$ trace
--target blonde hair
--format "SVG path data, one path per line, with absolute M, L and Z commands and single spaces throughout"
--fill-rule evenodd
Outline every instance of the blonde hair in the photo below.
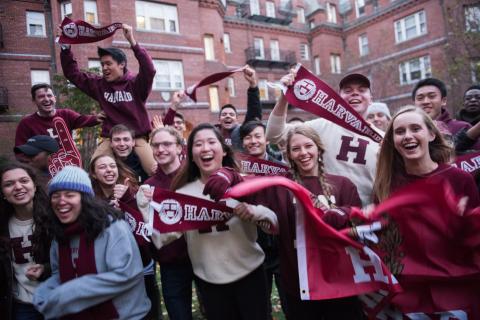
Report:
M 332 187 L 328 182 L 325 176 L 325 173 L 323 160 L 323 156 L 325 149 L 321 140 L 321 139 L 314 129 L 305 125 L 301 124 L 293 127 L 289 130 L 286 136 L 286 145 L 287 157 L 291 167 L 293 176 L 295 181 L 303 185 L 301 176 L 297 167 L 291 156 L 290 147 L 291 149 L 291 140 L 294 134 L 299 134 L 304 136 L 307 138 L 312 140 L 318 149 L 318 178 L 324 194 L 330 205 L 330 200 L 332 191 Z
M 152 132 L 151 131 L 149 142 L 150 140 L 150 145 L 152 142 L 152 140 L 155 136 L 157 134 L 160 132 L 166 132 L 168 133 L 175 138 L 176 142 L 178 145 L 182 145 L 183 143 L 183 139 L 176 129 L 172 127 L 162 127 L 154 129 Z
M 427 128 L 435 137 L 433 141 L 429 142 L 429 152 L 431 160 L 439 164 L 448 163 L 453 152 L 452 148 L 449 146 L 437 127 L 429 116 L 421 109 L 411 105 L 408 105 L 401 108 L 393 117 L 386 130 L 385 135 L 380 150 L 378 158 L 374 186 L 374 193 L 378 201 L 382 201 L 390 195 L 392 187 L 393 178 L 397 175 L 405 174 L 406 172 L 403 158 L 395 148 L 393 136 L 393 125 L 397 117 L 408 112 L 414 112 L 421 115 Z

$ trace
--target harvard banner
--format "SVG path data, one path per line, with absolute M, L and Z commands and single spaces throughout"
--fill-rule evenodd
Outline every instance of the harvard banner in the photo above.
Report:
M 201 80 L 195 84 L 189 87 L 185 90 L 186 95 L 190 97 L 192 100 L 196 102 L 197 100 L 196 96 L 196 92 L 197 88 L 209 85 L 219 81 L 230 76 L 231 75 L 237 72 L 240 72 L 244 70 L 244 67 L 240 68 L 239 68 L 229 71 L 217 73 L 212 74 Z
M 382 139 L 381 135 L 376 132 L 347 102 L 328 85 L 322 81 L 298 63 L 296 76 L 292 86 L 288 87 L 285 96 L 289 103 L 297 107 L 335 123 L 355 133 L 371 138 L 373 141 L 380 142 Z
M 114 35 L 115 31 L 122 28 L 122 23 L 114 23 L 105 27 L 97 28 L 84 21 L 80 20 L 73 21 L 66 16 L 61 23 L 62 35 L 59 37 L 58 42 L 64 44 L 76 44 L 96 42 L 100 41 Z
M 456 156 L 455 161 L 453 165 L 462 170 L 472 174 L 473 175 L 475 175 L 480 169 L 480 152 L 473 152 L 462 155 Z
M 236 153 L 235 156 L 240 162 L 240 168 L 242 173 L 250 174 L 260 176 L 270 176 L 279 175 L 284 176 L 288 174 L 289 170 L 288 166 L 263 159 L 261 159 L 242 153 Z

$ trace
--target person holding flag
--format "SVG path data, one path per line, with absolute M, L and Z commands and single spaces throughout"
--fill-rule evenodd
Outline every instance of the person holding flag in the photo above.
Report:
M 155 162 L 153 158 L 152 151 L 147 141 L 151 128 L 149 117 L 145 105 L 151 90 L 156 71 L 151 58 L 146 51 L 138 44 L 133 35 L 132 27 L 126 24 L 122 24 L 123 33 L 130 45 L 139 63 L 139 72 L 136 76 L 127 69 L 127 59 L 125 53 L 117 48 L 98 48 L 98 54 L 100 58 L 102 67 L 102 76 L 85 72 L 81 72 L 71 50 L 70 45 L 63 44 L 60 56 L 63 70 L 65 77 L 81 90 L 98 102 L 106 117 L 102 124 L 102 130 L 101 135 L 103 140 L 97 148 L 93 156 L 106 153 L 111 153 L 109 134 L 112 127 L 118 124 L 124 124 L 136 132 L 134 149 L 139 158 L 143 168 L 149 175 L 153 174 L 152 169 Z M 63 30 L 59 28 L 60 35 Z
M 343 125 L 344 119 L 337 119 L 337 124 L 322 117 L 305 122 L 305 125 L 313 128 L 322 139 L 325 146 L 325 151 L 323 155 L 325 170 L 330 173 L 346 176 L 355 184 L 363 204 L 366 205 L 372 202 L 372 190 L 379 146 L 376 141 L 347 128 Z M 366 114 L 367 108 L 373 101 L 368 78 L 360 74 L 351 74 L 344 77 L 340 82 L 340 97 L 330 99 L 347 110 L 354 116 L 359 115 L 359 123 Z M 271 142 L 276 143 L 284 137 L 291 125 L 286 124 L 287 110 L 289 92 L 297 91 L 293 85 L 301 79 L 296 79 L 296 71 L 292 69 L 290 73 L 281 78 L 281 83 L 288 88 L 287 95 L 281 95 L 272 111 L 268 120 L 266 133 L 267 139 Z M 312 83 L 315 78 L 314 74 L 308 73 L 311 78 L 308 83 Z

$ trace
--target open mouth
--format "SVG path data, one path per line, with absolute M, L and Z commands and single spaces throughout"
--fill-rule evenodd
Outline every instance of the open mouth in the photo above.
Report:
M 350 101 L 349 99 L 349 104 L 360 104 L 361 102 L 361 100 L 357 99 L 351 99 Z
M 107 174 L 109 175 L 104 175 L 104 180 L 108 182 L 116 181 L 116 176 L 112 174 Z
M 26 194 L 26 192 L 19 192 L 18 194 L 17 192 L 14 196 L 15 199 L 20 200 L 24 198 Z
M 212 155 L 204 155 L 203 157 L 202 155 L 200 159 L 201 161 L 204 165 L 208 165 L 211 164 L 214 158 L 214 156 Z
M 403 148 L 409 151 L 415 150 L 418 146 L 420 144 L 412 142 L 411 143 L 407 143 L 403 145 Z

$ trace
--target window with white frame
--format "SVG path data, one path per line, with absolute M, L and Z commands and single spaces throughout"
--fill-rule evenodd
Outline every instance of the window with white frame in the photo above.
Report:
M 26 15 L 27 33 L 30 36 L 39 36 L 44 37 L 46 36 L 45 19 L 44 13 L 40 12 L 28 11 L 26 11 Z
M 320 58 L 317 56 L 315 56 L 314 59 L 314 71 L 316 75 L 320 75 L 321 74 L 320 63 Z
M 480 60 L 476 60 L 471 62 L 471 66 L 472 82 L 475 83 L 480 82 Z
M 327 22 L 333 23 L 337 23 L 336 5 L 329 3 L 326 4 L 327 14 Z
M 365 13 L 365 0 L 355 0 L 355 4 L 356 14 L 357 18 L 363 16 Z
M 224 33 L 223 35 L 223 39 L 224 49 L 226 53 L 231 53 L 232 51 L 231 52 L 230 35 L 228 33 Z
M 177 7 L 175 5 L 171 5 L 142 1 L 135 1 L 136 15 L 136 24 L 138 29 L 148 30 L 161 32 L 174 33 L 179 33 L 179 28 Z
M 303 7 L 297 7 L 297 22 L 302 24 L 305 23 L 305 11 Z
M 31 82 L 32 86 L 39 83 L 45 83 L 50 84 L 50 74 L 48 70 L 31 70 Z
M 363 56 L 368 55 L 369 51 L 367 34 L 362 34 L 358 37 L 359 47 L 359 52 L 360 56 Z
M 315 21 L 316 20 L 313 19 L 309 20 L 309 27 L 310 29 L 314 29 L 315 27 Z
M 465 30 L 468 32 L 480 32 L 480 5 L 474 5 L 470 6 L 465 6 Z
M 397 43 L 409 40 L 413 38 L 426 34 L 427 31 L 425 11 L 422 10 L 397 21 L 394 22 L 395 30 L 395 38 Z
M 227 79 L 227 83 L 229 95 L 230 97 L 234 97 L 236 96 L 235 87 L 234 77 L 230 77 Z
M 276 15 L 275 10 L 275 5 L 273 1 L 266 1 L 266 16 L 269 17 L 275 18 Z
M 270 43 L 270 50 L 271 60 L 275 61 L 279 61 L 280 59 L 279 41 L 277 40 L 271 40 Z
M 72 6 L 72 2 L 70 1 L 64 1 L 60 3 L 61 11 L 61 16 L 62 20 L 66 17 L 71 18 L 72 16 L 73 11 Z
M 153 60 L 155 66 L 156 72 L 153 85 L 153 90 L 164 90 L 175 91 L 184 88 L 184 84 L 183 67 L 181 61 L 163 60 Z
M 87 65 L 89 70 L 93 69 L 97 71 L 96 72 L 100 74 L 102 69 L 100 60 L 98 59 L 88 59 L 88 65 Z
M 204 35 L 204 39 L 205 59 L 208 60 L 215 60 L 214 43 L 214 39 L 213 35 Z
M 216 86 L 210 86 L 209 89 L 209 94 L 210 108 L 211 112 L 219 112 L 220 110 L 219 96 L 218 91 L 218 87 Z
M 302 43 L 301 45 L 300 43 L 300 56 L 301 60 L 309 60 L 309 48 L 308 44 L 306 44 Z
M 338 54 L 331 54 L 330 57 L 331 73 L 334 74 L 340 74 L 341 72 L 341 62 L 340 55 Z
M 250 0 L 250 14 L 253 15 L 259 15 L 260 13 L 259 0 Z
M 431 71 L 430 58 L 429 55 L 417 58 L 406 61 L 399 64 L 400 82 L 401 85 L 411 84 L 417 81 L 432 76 Z
M 254 44 L 255 58 L 260 59 L 264 59 L 264 48 L 263 39 L 261 38 L 254 38 Z
M 85 0 L 84 3 L 84 13 L 85 21 L 91 24 L 98 24 L 98 22 L 97 2 L 93 0 Z
M 261 79 L 260 81 L 259 79 L 258 86 L 259 90 L 260 100 L 264 101 L 269 100 L 269 96 L 268 89 L 267 80 L 263 79 Z

